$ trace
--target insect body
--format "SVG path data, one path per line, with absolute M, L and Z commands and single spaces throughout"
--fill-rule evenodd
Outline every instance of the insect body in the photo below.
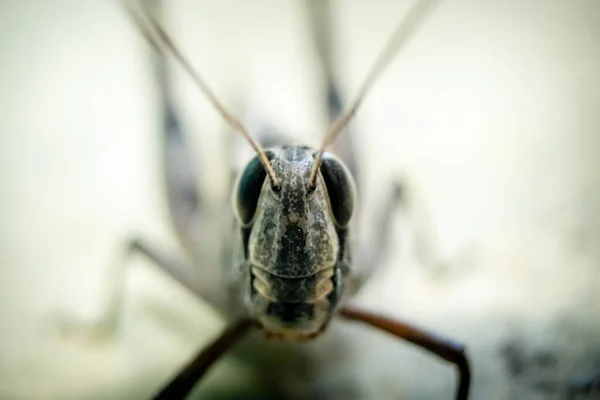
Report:
M 467 400 L 470 386 L 469 364 L 462 345 L 396 320 L 348 305 L 347 301 L 369 277 L 363 265 L 377 264 L 385 241 L 390 211 L 399 195 L 397 189 L 392 190 L 390 199 L 382 209 L 373 247 L 367 257 L 352 254 L 351 228 L 357 194 L 353 176 L 355 163 L 352 157 L 344 161 L 326 151 L 346 126 L 378 76 L 432 8 L 435 0 L 417 0 L 384 49 L 346 111 L 338 115 L 319 147 L 279 145 L 263 149 L 238 119 L 227 110 L 150 13 L 144 17 L 123 0 L 133 21 L 148 40 L 162 53 L 171 53 L 229 125 L 244 137 L 256 152 L 237 179 L 233 195 L 233 207 L 236 218 L 234 247 L 237 251 L 228 253 L 223 264 L 227 294 L 225 303 L 218 306 L 230 321 L 228 328 L 211 344 L 204 349 L 172 380 L 155 395 L 154 399 L 184 399 L 213 363 L 255 326 L 259 327 L 267 337 L 296 341 L 314 339 L 325 331 L 332 318 L 339 317 L 367 324 L 418 346 L 453 364 L 460 375 L 455 399 Z M 181 237 L 195 236 L 197 230 L 190 234 L 190 222 L 200 201 L 189 188 L 190 176 L 174 171 L 170 176 L 169 188 L 172 219 Z M 198 289 L 178 262 L 136 238 L 130 243 L 128 251 L 135 250 L 145 254 L 166 272 L 200 297 L 210 301 L 211 294 Z M 167 165 L 180 163 L 182 142 L 172 109 L 166 100 L 165 132 Z M 330 83 L 330 110 L 339 108 L 339 100 Z M 310 0 L 313 7 L 324 5 L 324 0 Z
M 353 212 L 355 185 L 352 177 L 343 163 L 331 154 L 326 154 L 321 165 L 316 185 L 312 188 L 308 185 L 317 149 L 300 146 L 285 146 L 265 151 L 278 180 L 278 186 L 271 184 L 257 156 L 250 162 L 241 175 L 235 195 L 235 205 L 240 223 L 242 257 L 240 274 L 243 299 L 248 311 L 267 334 L 274 337 L 304 339 L 314 338 L 323 331 L 337 308 L 346 290 L 345 278 L 349 275 L 350 259 L 349 248 L 347 244 L 348 226 Z

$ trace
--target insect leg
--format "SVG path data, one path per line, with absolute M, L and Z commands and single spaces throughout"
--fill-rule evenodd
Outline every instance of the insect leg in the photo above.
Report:
M 307 0 L 307 6 L 310 26 L 318 57 L 320 61 L 321 68 L 322 82 L 326 92 L 326 98 L 325 105 L 327 109 L 329 123 L 333 123 L 338 116 L 344 111 L 344 100 L 338 83 L 335 78 L 336 69 L 333 57 L 333 42 L 332 27 L 335 21 L 332 15 L 332 5 L 330 0 Z M 356 154 L 355 145 L 351 128 L 346 128 L 332 146 L 332 151 L 341 158 L 348 167 L 357 182 L 361 182 L 358 175 L 358 166 Z
M 230 324 L 220 336 L 211 344 L 201 350 L 195 358 L 178 373 L 176 377 L 160 390 L 153 398 L 153 400 L 182 400 L 192 391 L 194 387 L 212 365 L 234 345 L 245 336 L 253 325 L 252 320 L 243 318 Z
M 192 269 L 185 264 L 182 260 L 173 254 L 160 249 L 154 245 L 150 245 L 146 242 L 139 239 L 135 239 L 128 245 L 128 254 L 137 252 L 143 255 L 158 266 L 171 277 L 178 281 L 182 285 L 200 298 L 203 297 L 195 276 L 191 273 Z
M 190 152 L 189 147 L 182 132 L 181 127 L 168 94 L 162 95 L 164 115 L 163 135 L 163 154 L 164 170 L 168 201 L 168 207 L 171 221 L 179 237 L 184 241 L 193 241 L 201 230 L 204 220 L 201 214 L 202 201 L 197 184 L 198 180 L 196 173 L 196 161 Z
M 457 367 L 459 374 L 459 384 L 456 393 L 455 400 L 467 400 L 470 387 L 470 368 L 464 345 L 449 339 L 427 332 L 403 322 L 380 315 L 351 307 L 345 307 L 340 311 L 340 315 L 350 320 L 359 321 L 389 333 L 399 338 L 410 342 L 436 355 L 453 364 Z
M 161 140 L 164 178 L 166 186 L 169 215 L 178 236 L 186 248 L 195 248 L 198 240 L 198 234 L 202 229 L 204 219 L 201 214 L 203 201 L 200 194 L 198 170 L 199 164 L 196 153 L 192 152 L 174 103 L 172 89 L 172 82 L 169 65 L 165 55 L 160 51 L 153 51 L 153 63 L 162 113 Z M 154 15 L 162 16 L 162 2 L 155 0 L 146 0 L 144 7 L 151 9 Z
M 189 273 L 190 269 L 181 260 L 165 251 L 140 240 L 134 239 L 128 243 L 113 268 L 109 268 L 108 275 L 103 281 L 101 292 L 105 297 L 101 309 L 99 317 L 92 321 L 86 320 L 67 314 L 60 313 L 53 317 L 53 323 L 58 325 L 59 333 L 68 338 L 82 338 L 89 342 L 100 341 L 113 337 L 118 326 L 123 308 L 124 297 L 126 290 L 126 277 L 127 267 L 126 263 L 130 256 L 136 253 L 142 254 L 159 266 L 165 273 L 174 278 L 192 292 L 200 297 L 200 292 Z
M 332 15 L 332 5 L 330 0 L 307 0 L 307 6 L 309 17 L 309 22 L 321 67 L 323 84 L 326 90 L 326 105 L 330 122 L 334 121 L 344 110 L 344 101 L 338 84 L 335 78 L 335 63 L 333 59 L 333 43 L 332 26 L 334 26 L 334 19 Z M 402 193 L 403 189 L 400 183 L 396 183 L 389 192 L 383 207 L 377 216 L 375 225 L 371 232 L 361 237 L 362 240 L 358 243 L 359 250 L 356 262 L 358 269 L 352 276 L 354 289 L 358 290 L 373 273 L 381 262 L 389 243 L 392 219 L 391 215 L 403 198 Z M 360 198 L 362 192 L 358 164 L 356 145 L 351 127 L 346 127 L 344 131 L 332 145 L 332 150 L 345 162 L 356 181 L 359 189 L 357 194 Z
M 383 205 L 375 216 L 375 222 L 364 231 L 365 233 L 358 235 L 359 242 L 357 243 L 358 251 L 355 257 L 355 261 L 356 269 L 352 277 L 354 290 L 359 290 L 378 269 L 383 264 L 383 260 L 389 247 L 392 235 L 393 215 L 394 211 L 400 206 L 405 206 L 406 201 L 405 186 L 397 180 L 388 190 Z

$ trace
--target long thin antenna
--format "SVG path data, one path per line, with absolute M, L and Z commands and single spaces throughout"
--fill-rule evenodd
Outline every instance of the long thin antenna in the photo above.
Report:
M 162 43 L 159 43 L 155 36 L 148 27 L 142 20 L 141 16 L 134 10 L 128 0 L 121 0 L 134 22 L 150 43 L 157 49 L 162 50 L 167 49 L 181 65 L 210 102 L 221 115 L 229 125 L 239 132 L 248 142 L 253 147 L 266 171 L 273 187 L 279 187 L 279 183 L 271 166 L 268 158 L 259 143 L 252 137 L 248 131 L 236 117 L 226 109 L 196 70 L 181 52 L 170 37 L 148 10 L 144 9 L 144 13 L 150 24 Z
M 401 48 L 421 24 L 424 19 L 431 13 L 440 0 L 417 0 L 411 7 L 404 18 L 393 33 L 385 47 L 376 60 L 359 90 L 357 95 L 347 110 L 336 119 L 325 136 L 315 159 L 308 182 L 309 189 L 315 189 L 317 175 L 325 149 L 334 142 L 338 135 L 343 130 L 354 115 L 356 111 L 375 82 Z

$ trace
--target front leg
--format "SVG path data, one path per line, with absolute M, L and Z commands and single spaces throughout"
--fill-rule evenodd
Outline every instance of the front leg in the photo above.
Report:
M 186 288 L 200 297 L 201 295 L 196 277 L 192 275 L 192 269 L 188 268 L 182 260 L 166 251 L 138 239 L 133 239 L 125 246 L 124 250 L 113 268 L 109 268 L 107 276 L 104 281 L 101 293 L 105 296 L 101 306 L 100 316 L 94 321 L 82 320 L 68 314 L 60 313 L 52 318 L 52 322 L 57 325 L 62 336 L 81 338 L 89 342 L 99 342 L 112 338 L 118 328 L 122 313 L 125 294 L 127 289 L 126 285 L 127 277 L 127 261 L 132 254 L 137 253 L 144 255 L 158 266 L 162 271 L 182 284 Z
M 244 337 L 249 332 L 253 325 L 253 320 L 246 318 L 242 318 L 231 323 L 224 331 L 214 342 L 200 350 L 194 359 L 188 364 L 171 380 L 153 396 L 152 400 L 184 400 L 196 385 L 204 376 L 210 367 L 224 355 L 227 351 Z
M 410 342 L 430 352 L 455 365 L 458 371 L 459 377 L 459 383 L 456 391 L 455 400 L 467 400 L 469 394 L 471 375 L 469 362 L 466 356 L 464 345 L 447 338 L 427 332 L 398 320 L 391 319 L 377 314 L 346 306 L 340 311 L 340 315 L 350 320 L 359 321 L 389 333 L 399 338 Z

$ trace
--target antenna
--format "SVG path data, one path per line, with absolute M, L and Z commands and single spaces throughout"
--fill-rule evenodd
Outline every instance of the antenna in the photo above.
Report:
M 144 9 L 144 13 L 152 29 L 150 29 L 139 14 L 134 9 L 128 0 L 121 0 L 126 9 L 136 25 L 149 42 L 157 49 L 164 52 L 166 50 L 178 61 L 209 101 L 221 115 L 227 123 L 244 137 L 256 152 L 269 177 L 271 184 L 274 189 L 278 189 L 280 185 L 278 180 L 268 158 L 259 143 L 255 140 L 244 126 L 218 99 L 203 79 L 174 43 L 170 37 L 151 14 L 148 10 Z
M 347 125 L 366 96 L 376 80 L 390 63 L 394 57 L 411 36 L 420 26 L 423 20 L 432 12 L 434 8 L 439 2 L 439 0 L 417 0 L 410 8 L 405 17 L 392 34 L 386 45 L 378 57 L 361 86 L 356 97 L 346 111 L 337 118 L 327 132 L 317 153 L 315 159 L 308 181 L 308 189 L 313 190 L 316 186 L 316 181 L 317 175 L 322 159 L 323 154 L 326 148 L 333 143 L 339 134 Z

